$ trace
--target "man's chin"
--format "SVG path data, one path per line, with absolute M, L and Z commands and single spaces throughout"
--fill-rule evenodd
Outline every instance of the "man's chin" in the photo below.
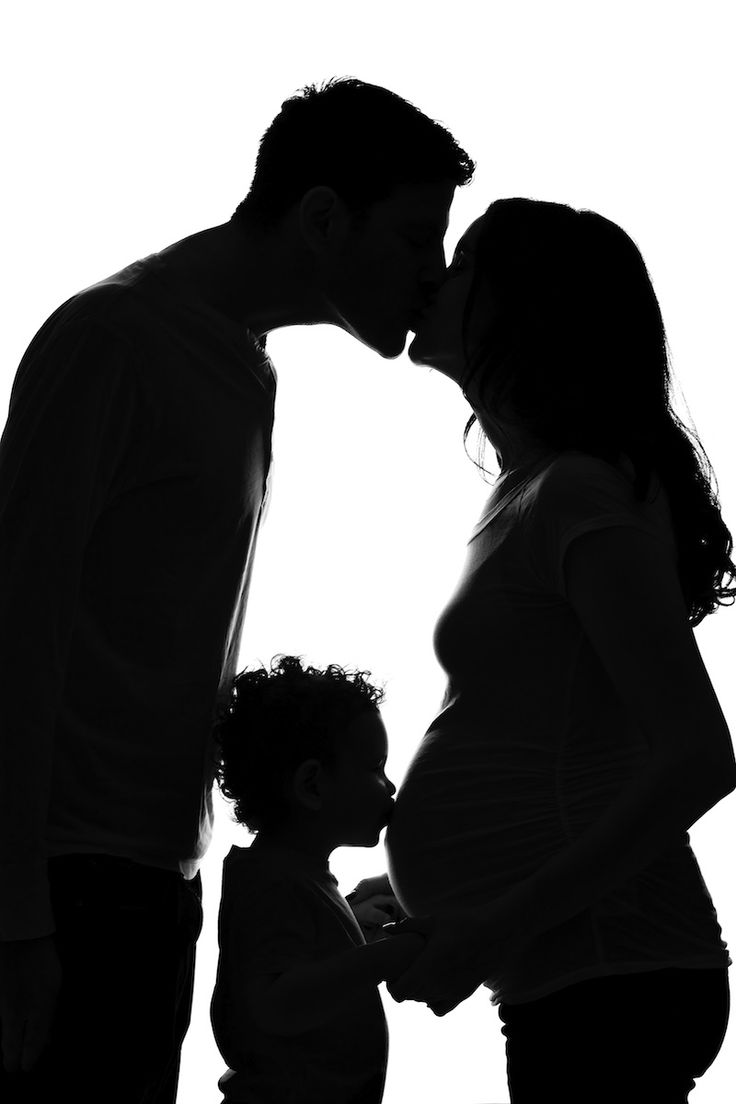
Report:
M 405 351 L 407 338 L 410 334 L 406 331 L 401 334 L 396 336 L 393 340 L 386 339 L 377 350 L 384 359 L 394 359 L 398 357 Z
M 407 331 L 393 335 L 365 335 L 353 331 L 353 335 L 365 345 L 384 359 L 395 359 L 403 353 L 406 345 Z

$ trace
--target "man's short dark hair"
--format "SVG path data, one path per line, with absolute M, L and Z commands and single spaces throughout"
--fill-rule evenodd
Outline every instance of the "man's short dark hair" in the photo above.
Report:
M 271 228 L 314 186 L 330 186 L 357 217 L 401 187 L 449 180 L 459 187 L 470 182 L 476 165 L 447 130 L 396 94 L 384 88 L 347 77 L 328 80 L 320 87 L 310 84 L 285 101 L 261 139 L 251 190 L 232 216 Z

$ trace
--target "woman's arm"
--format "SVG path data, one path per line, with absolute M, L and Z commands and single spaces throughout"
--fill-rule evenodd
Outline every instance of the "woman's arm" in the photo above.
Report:
M 356 996 L 383 981 L 391 980 L 405 972 L 424 947 L 425 938 L 414 933 L 393 936 L 374 943 L 357 946 L 323 960 L 299 966 L 276 977 L 266 976 L 254 979 L 248 986 L 247 1000 L 249 1015 L 263 1031 L 283 1036 L 291 1036 L 324 1025 L 349 1009 Z
M 565 562 L 566 596 L 622 701 L 648 741 L 651 757 L 596 822 L 579 838 L 493 906 L 489 912 L 498 920 L 500 908 L 508 917 L 517 940 L 525 940 L 564 921 L 640 872 L 669 848 L 677 844 L 692 825 L 736 787 L 736 763 L 728 728 L 690 628 L 675 566 L 664 545 L 643 532 L 621 526 L 585 534 L 571 543 Z

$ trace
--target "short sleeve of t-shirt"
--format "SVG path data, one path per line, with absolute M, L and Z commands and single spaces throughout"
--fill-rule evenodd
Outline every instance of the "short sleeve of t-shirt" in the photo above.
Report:
M 526 490 L 527 545 L 532 568 L 546 589 L 565 597 L 564 562 L 566 553 L 574 540 L 586 533 L 607 528 L 622 526 L 636 529 L 667 545 L 676 556 L 676 547 L 664 491 L 656 478 L 641 502 L 636 499 L 632 481 L 611 465 L 595 457 L 574 453 L 561 457 L 548 467 Z

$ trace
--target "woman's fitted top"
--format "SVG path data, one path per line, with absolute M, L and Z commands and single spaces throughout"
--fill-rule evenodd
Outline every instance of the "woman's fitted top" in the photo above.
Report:
M 409 766 L 386 837 L 390 882 L 409 915 L 431 914 L 493 901 L 531 875 L 582 834 L 606 809 L 649 753 L 644 734 L 624 707 L 565 596 L 563 560 L 570 543 L 583 533 L 612 526 L 634 526 L 677 553 L 666 493 L 654 476 L 644 502 L 635 501 L 632 478 L 608 462 L 571 450 L 536 462 L 511 486 L 497 485 L 469 542 L 466 565 L 458 587 L 437 623 L 434 648 L 448 679 L 444 701 Z M 675 966 L 689 968 L 727 967 L 732 963 L 686 832 L 672 848 L 615 892 L 530 942 L 486 981 L 494 1002 L 525 1003 L 587 978 Z

